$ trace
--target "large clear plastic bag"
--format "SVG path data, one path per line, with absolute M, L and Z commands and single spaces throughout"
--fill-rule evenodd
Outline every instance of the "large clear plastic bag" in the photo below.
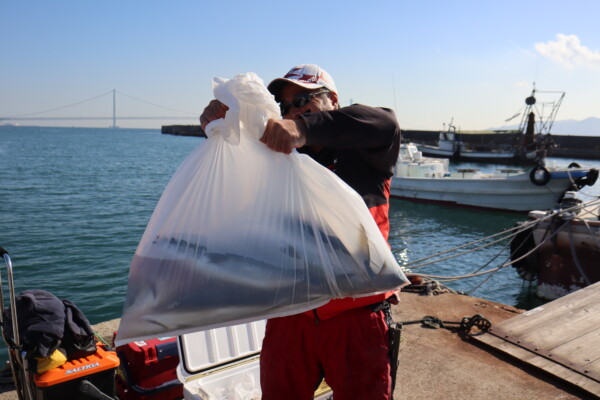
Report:
M 178 169 L 167 186 L 151 218 L 131 263 L 126 301 L 116 343 L 181 334 L 267 318 L 294 314 L 323 305 L 331 299 L 362 296 L 397 289 L 408 282 L 361 197 L 333 173 L 305 155 L 294 152 L 288 155 L 272 151 L 259 141 L 269 118 L 278 118 L 280 110 L 260 78 L 252 72 L 228 80 L 214 79 L 214 96 L 229 107 L 225 119 L 215 121 L 207 126 L 207 139 L 194 150 Z

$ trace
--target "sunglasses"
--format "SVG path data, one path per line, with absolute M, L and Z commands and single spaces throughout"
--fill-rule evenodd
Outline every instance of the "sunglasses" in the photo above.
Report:
M 280 105 L 281 115 L 283 116 L 287 114 L 292 106 L 299 108 L 303 107 L 311 101 L 313 97 L 331 92 L 328 90 L 321 90 L 321 91 L 306 93 L 297 94 L 292 101 L 287 103 L 281 102 Z

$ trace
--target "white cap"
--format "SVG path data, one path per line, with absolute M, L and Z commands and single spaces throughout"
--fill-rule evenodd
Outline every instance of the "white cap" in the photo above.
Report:
M 337 94 L 337 90 L 334 82 L 331 76 L 325 70 L 314 64 L 303 64 L 293 68 L 282 78 L 277 78 L 270 83 L 267 88 L 275 97 L 275 101 L 281 101 L 279 97 L 281 90 L 285 84 L 290 83 L 309 89 L 325 88 Z

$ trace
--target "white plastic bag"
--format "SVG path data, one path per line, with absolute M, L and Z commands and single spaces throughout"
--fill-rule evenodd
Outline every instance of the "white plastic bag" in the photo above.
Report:
M 207 139 L 193 151 L 178 169 L 167 186 L 151 218 L 131 263 L 125 307 L 117 337 L 117 344 L 163 336 L 169 336 L 302 312 L 322 305 L 334 298 L 355 297 L 396 289 L 406 284 L 407 280 L 383 238 L 361 197 L 334 174 L 307 156 L 294 152 L 289 155 L 272 151 L 259 141 L 269 118 L 278 118 L 278 107 L 260 79 L 252 72 L 228 80 L 216 79 L 213 84 L 215 97 L 230 107 L 225 119 L 212 122 L 207 128 Z

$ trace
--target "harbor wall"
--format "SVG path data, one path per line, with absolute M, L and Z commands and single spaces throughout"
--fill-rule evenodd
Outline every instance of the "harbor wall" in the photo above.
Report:
M 552 137 L 556 147 L 552 149 L 550 155 L 554 157 L 574 158 L 593 159 L 600 159 L 600 137 L 596 136 L 567 136 L 553 135 Z
M 548 155 L 552 157 L 569 158 L 596 159 L 600 159 L 600 136 L 551 135 L 554 145 Z M 492 133 L 488 132 L 483 133 L 457 132 L 463 141 L 469 143 L 509 144 L 516 143 L 522 133 L 513 131 L 495 131 Z M 404 141 L 409 141 L 417 143 L 433 145 L 437 144 L 439 133 L 438 131 L 417 130 L 402 130 L 402 136 Z
M 554 145 L 548 156 L 564 158 L 600 159 L 600 136 L 551 135 Z M 521 132 L 511 131 L 466 131 L 464 132 L 457 132 L 462 140 L 468 143 L 484 143 L 493 145 L 506 144 L 516 144 L 521 136 Z M 403 140 L 418 143 L 434 145 L 437 143 L 439 131 L 417 130 L 402 130 L 402 134 Z M 183 136 L 207 137 L 200 125 L 163 125 L 160 133 Z
M 206 137 L 205 133 L 202 129 L 200 125 L 163 125 L 161 128 L 161 134 L 169 134 L 179 136 L 189 136 L 202 137 Z

